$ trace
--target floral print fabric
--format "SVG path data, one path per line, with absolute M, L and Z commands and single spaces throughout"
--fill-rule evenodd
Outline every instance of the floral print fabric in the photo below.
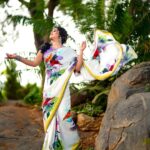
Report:
M 84 68 L 83 66 L 80 72 L 82 73 L 77 77 L 80 78 L 80 83 L 81 81 L 92 80 L 96 80 L 94 79 L 100 80 L 104 80 L 111 76 L 115 74 L 126 64 L 130 61 L 138 57 L 137 56 L 137 55 L 133 49 L 128 45 L 121 44 L 117 41 L 114 38 L 112 34 L 106 31 L 97 30 L 95 34 L 95 47 L 93 51 L 91 51 L 91 58 L 88 60 L 84 61 Z
M 78 135 L 77 128 L 72 119 L 70 111 L 70 93 L 69 88 L 68 81 L 75 65 L 76 63 L 76 54 L 72 49 L 65 47 L 55 50 L 51 48 L 47 50 L 45 54 L 44 55 L 44 60 L 46 68 L 46 77 L 43 94 L 43 105 L 42 103 L 44 117 L 43 115 L 45 134 L 45 138 L 43 146 L 43 150 L 76 150 L 79 145 L 80 140 Z

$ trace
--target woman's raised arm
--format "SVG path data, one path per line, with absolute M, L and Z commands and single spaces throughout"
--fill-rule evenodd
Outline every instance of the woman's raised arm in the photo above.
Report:
M 41 52 L 41 51 L 40 49 L 36 56 L 34 60 L 32 61 L 33 60 L 29 60 L 20 56 L 16 54 L 8 54 L 7 52 L 6 57 L 7 55 L 6 59 L 15 59 L 27 65 L 34 67 L 38 66 L 42 61 L 43 55 Z
M 77 63 L 75 67 L 75 72 L 80 72 L 81 66 L 82 68 L 83 60 L 83 52 L 86 47 L 86 42 L 82 42 L 81 49 L 80 47 L 80 52 L 77 58 Z

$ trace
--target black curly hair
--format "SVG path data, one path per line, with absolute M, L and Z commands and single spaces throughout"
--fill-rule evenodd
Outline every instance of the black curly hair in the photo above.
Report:
M 61 40 L 62 44 L 66 43 L 67 38 L 68 36 L 67 31 L 63 28 L 59 26 L 58 27 L 54 27 L 58 29 L 59 33 L 60 36 L 62 41 Z
M 57 28 L 59 32 L 59 36 L 60 34 L 62 44 L 66 43 L 68 35 L 66 30 L 63 28 L 59 26 L 57 26 L 53 28 Z M 40 49 L 42 53 L 46 52 L 51 46 L 51 44 L 49 43 L 44 43 L 41 47 Z

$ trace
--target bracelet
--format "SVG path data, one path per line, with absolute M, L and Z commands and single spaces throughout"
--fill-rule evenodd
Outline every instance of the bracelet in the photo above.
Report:
M 21 56 L 17 55 L 15 59 L 18 61 L 22 60 L 21 59 Z

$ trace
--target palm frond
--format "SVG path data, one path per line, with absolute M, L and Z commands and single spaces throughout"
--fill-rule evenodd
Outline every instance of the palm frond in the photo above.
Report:
M 97 23 L 96 27 L 100 29 L 104 29 L 105 21 L 105 0 L 98 0 L 95 5 L 95 14 L 96 18 L 94 19 L 96 19 L 96 23 Z
M 118 0 L 111 0 L 109 4 L 106 5 L 108 5 L 107 18 L 107 24 L 108 28 L 107 26 L 108 29 L 111 25 L 113 21 L 116 16 L 116 12 L 115 14 L 116 10 L 116 9 L 118 5 Z
M 8 21 L 9 19 L 11 23 L 12 21 L 15 27 L 17 24 L 27 25 L 31 25 L 32 23 L 32 19 L 28 17 L 20 15 L 15 15 L 17 16 L 12 15 L 8 15 L 7 17 Z
M 41 34 L 42 35 L 46 35 L 44 34 L 49 33 L 50 30 L 54 24 L 53 23 L 52 18 L 48 17 L 47 19 L 35 19 L 24 16 L 18 15 L 15 16 L 9 15 L 8 18 L 10 21 L 11 23 L 12 21 L 15 27 L 17 24 L 28 25 L 32 25 L 35 33 Z

